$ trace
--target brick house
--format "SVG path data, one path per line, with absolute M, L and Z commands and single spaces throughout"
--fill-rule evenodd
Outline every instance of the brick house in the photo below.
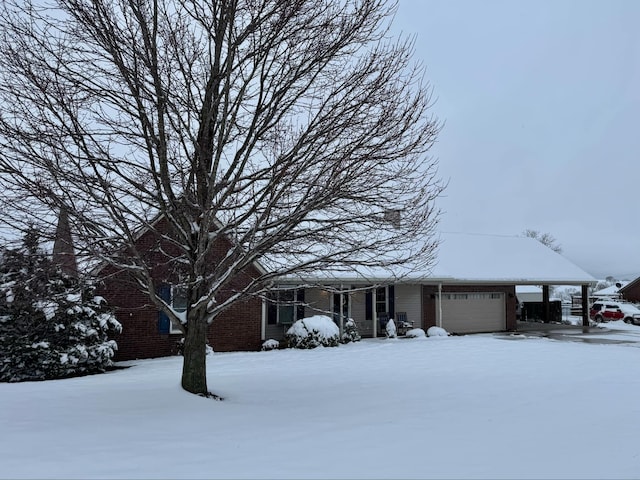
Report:
M 319 272 L 303 277 L 283 277 L 277 283 L 287 289 L 274 291 L 270 303 L 254 297 L 237 303 L 215 319 L 209 330 L 208 339 L 215 351 L 242 351 L 259 350 L 266 339 L 282 340 L 293 321 L 316 314 L 330 315 L 341 329 L 347 318 L 354 318 L 363 337 L 384 336 L 383 325 L 388 318 L 403 319 L 412 327 L 427 329 L 431 326 L 439 326 L 455 334 L 517 330 L 516 305 L 516 285 L 541 285 L 548 305 L 548 290 L 550 285 L 581 285 L 585 291 L 596 280 L 565 258 L 533 239 L 525 237 L 463 234 L 442 234 L 436 264 L 429 272 L 412 272 L 407 275 L 397 275 L 385 268 L 377 271 L 355 269 L 348 272 Z M 116 360 L 157 357 L 175 354 L 181 334 L 133 283 L 126 272 L 118 272 L 110 267 L 101 271 L 103 295 L 116 310 L 117 319 L 123 324 L 123 332 L 116 337 L 119 347 Z M 147 263 L 154 266 L 153 277 L 159 279 L 172 279 L 165 266 L 166 256 L 159 256 L 155 234 L 143 233 L 138 240 L 137 249 L 149 256 Z M 244 285 L 249 279 L 261 276 L 260 266 L 256 264 L 236 277 L 226 292 L 220 292 L 219 299 Z M 212 262 L 224 255 L 232 244 L 220 239 L 212 255 Z M 159 295 L 168 302 L 173 297 L 172 284 L 168 281 L 160 285 Z M 154 228 L 162 231 L 165 227 L 161 218 Z M 161 245 L 171 255 L 172 245 Z
M 622 286 L 618 291 L 623 299 L 635 303 L 640 303 L 640 277 L 635 279 Z
M 118 344 L 116 361 L 167 356 L 176 354 L 179 340 L 183 337 L 181 331 L 172 325 L 167 316 L 156 308 L 145 294 L 138 289 L 135 282 L 128 272 L 118 270 L 111 266 L 106 266 L 98 271 L 101 279 L 99 292 L 115 310 L 118 321 L 122 324 L 122 332 L 114 337 Z M 262 302 L 254 297 L 236 303 L 217 317 L 209 328 L 208 341 L 215 351 L 228 351 L 259 350 L 261 346 L 261 322 Z M 162 279 L 158 293 L 166 302 L 172 302 L 175 292 L 172 282 L 177 283 L 176 276 L 169 271 L 166 265 L 166 256 L 160 255 L 158 245 L 167 253 L 177 255 L 175 247 L 165 241 L 158 244 L 157 236 L 147 230 L 141 234 L 136 243 L 137 250 L 144 253 L 148 264 L 154 265 L 152 275 L 155 279 Z M 235 289 L 246 285 L 248 278 L 259 276 L 258 266 L 249 269 L 236 276 L 231 283 L 217 296 L 221 301 L 230 295 Z M 228 241 L 220 239 L 213 249 L 211 261 L 214 262 L 225 254 L 231 245 Z M 154 225 L 155 231 L 166 231 L 168 227 L 165 219 L 161 217 Z M 173 308 L 179 308 L 174 302 Z

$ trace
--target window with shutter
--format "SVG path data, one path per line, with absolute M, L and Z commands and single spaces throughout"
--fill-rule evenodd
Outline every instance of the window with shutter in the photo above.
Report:
M 161 334 L 169 334 L 171 327 L 171 323 L 168 316 L 163 311 L 159 310 L 158 313 L 158 332 Z M 157 295 L 165 302 L 169 303 L 171 299 L 171 285 L 162 284 L 158 289 Z
M 188 301 L 185 288 L 180 286 L 174 286 L 167 284 L 163 284 L 158 287 L 157 295 L 164 301 L 170 305 L 177 312 L 185 312 L 187 309 L 187 303 Z M 161 334 L 179 334 L 183 332 L 173 324 L 165 312 L 158 310 L 158 332 Z

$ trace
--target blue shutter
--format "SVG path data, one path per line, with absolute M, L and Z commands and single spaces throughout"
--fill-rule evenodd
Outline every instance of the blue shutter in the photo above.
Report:
M 268 300 L 267 309 L 267 324 L 270 325 L 276 325 L 277 323 L 277 304 L 275 299 L 270 299 Z M 271 294 L 270 297 L 272 296 Z
M 365 319 L 368 320 L 373 320 L 373 297 L 372 290 L 370 289 L 366 291 L 365 296 Z
M 162 311 L 158 311 L 158 332 L 161 334 L 170 334 L 170 320 L 168 316 Z M 161 299 L 170 304 L 171 298 L 171 286 L 164 284 L 159 286 L 157 294 Z

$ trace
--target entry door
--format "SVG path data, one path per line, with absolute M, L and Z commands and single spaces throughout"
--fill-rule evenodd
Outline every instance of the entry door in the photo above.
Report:
M 349 317 L 350 319 L 350 295 L 347 293 L 333 293 L 333 319 L 336 324 L 341 328 L 341 334 L 343 329 L 341 326 L 341 318 L 342 320 L 342 327 L 346 322 Z

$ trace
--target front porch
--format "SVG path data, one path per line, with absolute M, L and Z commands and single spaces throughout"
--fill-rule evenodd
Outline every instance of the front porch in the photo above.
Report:
M 393 318 L 398 335 L 403 335 L 410 328 L 422 328 L 421 286 L 416 284 L 392 284 L 381 286 L 353 285 L 327 285 L 322 287 L 300 288 L 292 288 L 278 291 L 273 301 L 265 302 L 263 313 L 263 338 L 281 340 L 290 326 L 297 320 L 315 315 L 326 315 L 331 317 L 338 326 L 342 335 L 346 322 L 350 318 L 355 321 L 360 335 L 364 338 L 386 337 L 385 327 L 388 320 Z

